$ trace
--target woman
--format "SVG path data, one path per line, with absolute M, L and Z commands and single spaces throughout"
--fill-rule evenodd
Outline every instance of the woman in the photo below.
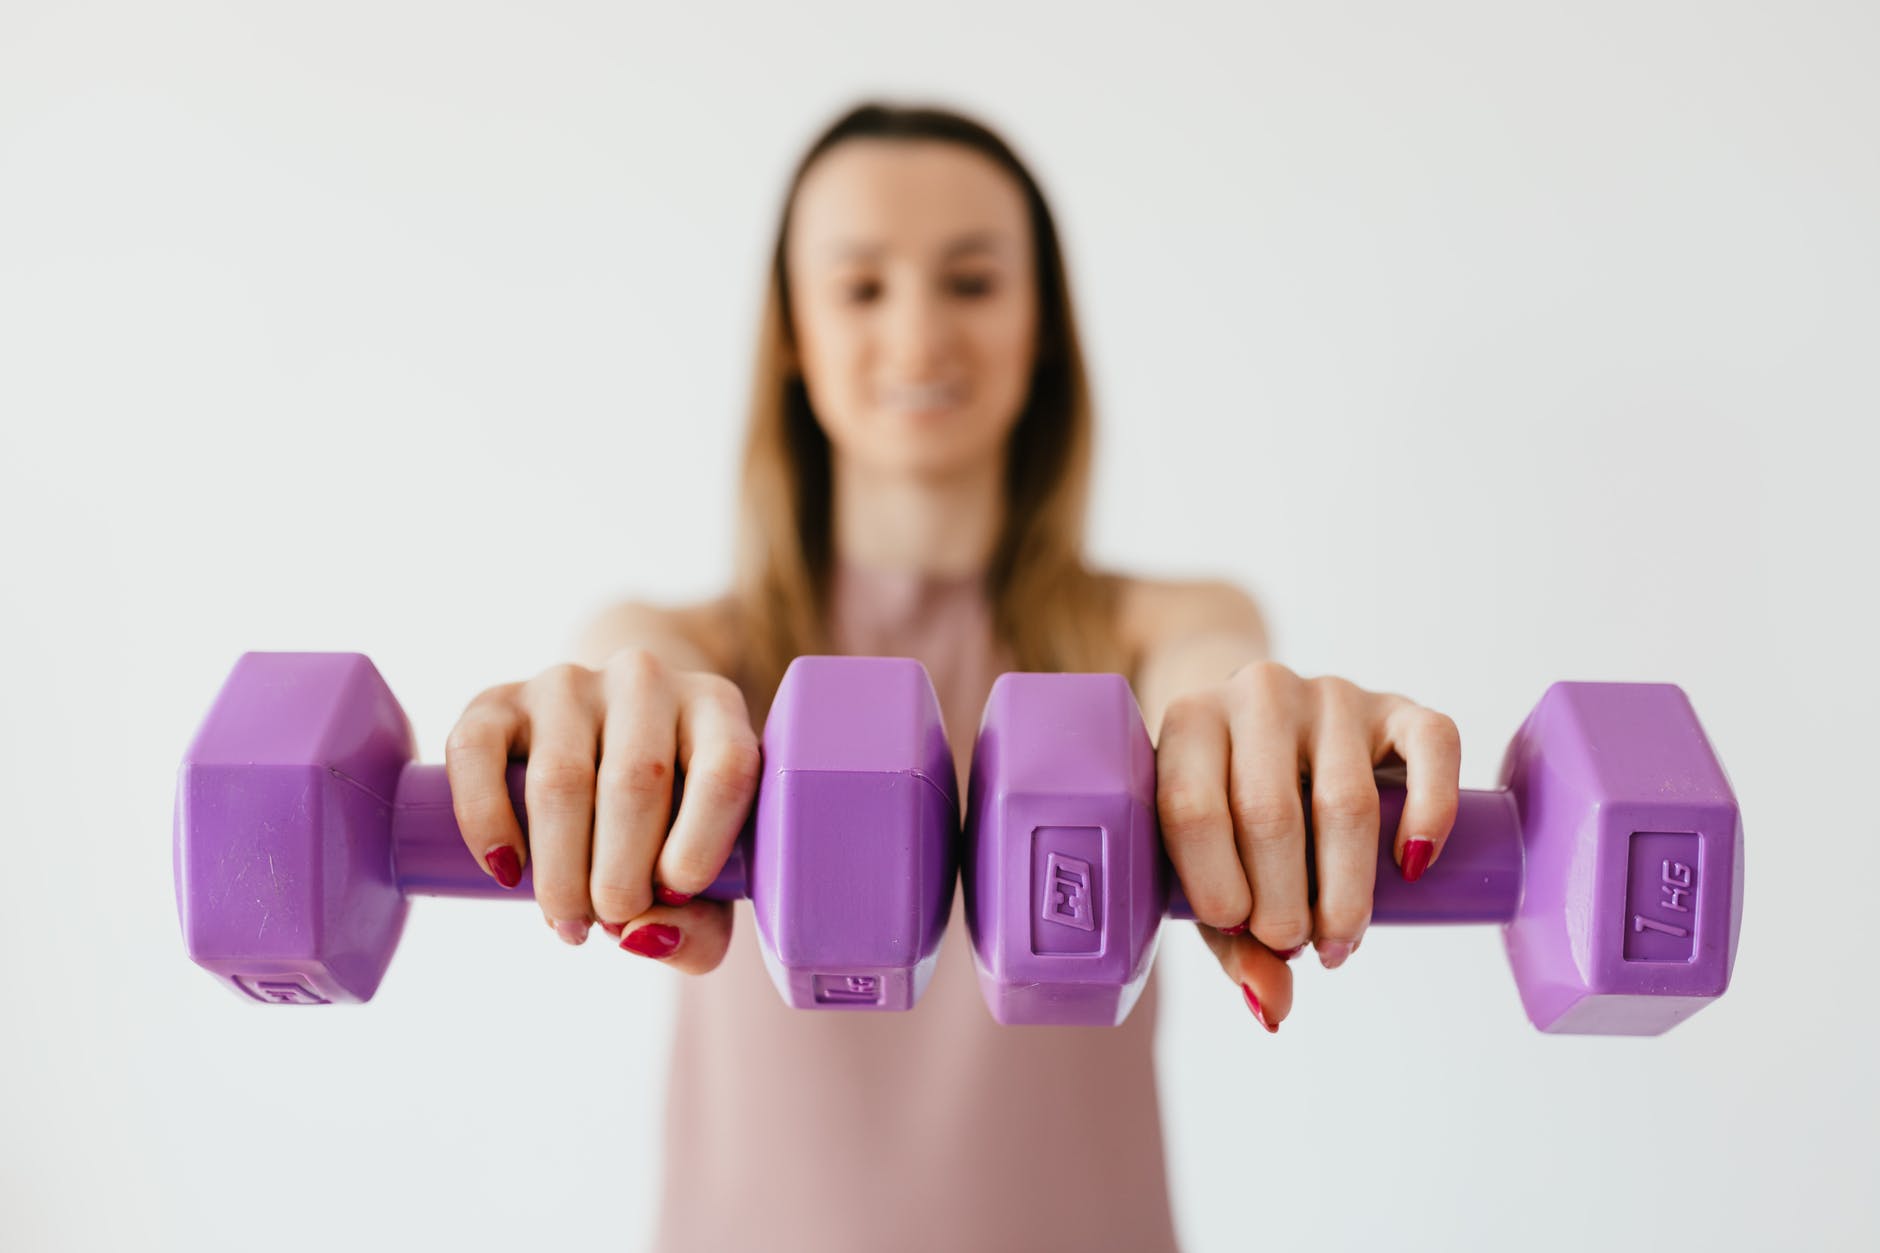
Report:
M 585 633 L 581 662 L 480 694 L 452 732 L 446 757 L 458 819 L 471 852 L 508 886 L 529 856 L 544 917 L 568 943 L 581 944 L 595 920 L 626 949 L 707 978 L 682 982 L 667 1094 L 658 1250 L 1174 1249 L 1153 1066 L 1154 974 L 1119 1028 L 998 1027 L 982 1005 L 959 897 L 927 991 L 907 1014 L 832 1015 L 786 1008 L 764 972 L 751 925 L 733 905 L 692 899 L 721 869 L 755 792 L 762 721 L 785 665 L 800 652 L 916 656 L 936 683 L 964 794 L 973 738 L 992 679 L 1005 670 L 1112 670 L 1129 676 L 1157 745 L 1158 803 L 1166 843 L 1203 935 L 1259 1024 L 1275 1032 L 1292 1007 L 1289 959 L 1309 941 L 1329 967 L 1356 950 L 1369 920 L 1379 819 L 1374 766 L 1405 762 L 1409 797 L 1393 855 L 1412 879 L 1438 854 L 1455 815 L 1460 751 L 1454 723 L 1401 697 L 1366 692 L 1339 678 L 1302 679 L 1268 659 L 1262 617 L 1246 593 L 1226 583 L 1149 580 L 1090 570 L 1081 555 L 1092 419 L 1062 257 L 1051 216 L 1033 179 L 1007 146 L 983 127 L 949 112 L 863 106 L 837 121 L 807 152 L 784 199 L 758 353 L 735 587 L 719 600 L 686 608 L 627 603 L 602 615 Z M 502 788 L 506 760 L 527 756 L 527 846 Z M 1306 818 L 1315 831 L 1319 892 L 1307 899 Z M 681 806 L 669 814 L 673 763 L 688 776 Z

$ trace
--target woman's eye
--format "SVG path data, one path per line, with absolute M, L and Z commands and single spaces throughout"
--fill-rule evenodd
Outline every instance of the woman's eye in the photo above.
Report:
M 845 298 L 851 303 L 866 303 L 875 299 L 880 294 L 880 285 L 873 281 L 864 281 L 849 284 L 845 289 Z
M 988 294 L 994 287 L 994 281 L 990 275 L 958 275 L 951 278 L 950 285 L 955 294 L 966 296 L 978 296 Z

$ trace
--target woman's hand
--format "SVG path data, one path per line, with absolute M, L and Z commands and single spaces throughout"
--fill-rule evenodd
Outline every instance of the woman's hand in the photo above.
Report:
M 1262 660 L 1238 668 L 1222 683 L 1172 699 L 1164 712 L 1157 747 L 1158 807 L 1164 842 L 1204 938 L 1269 1032 L 1291 1012 L 1292 978 L 1286 962 L 1310 941 L 1328 969 L 1341 965 L 1360 943 L 1371 917 L 1381 816 L 1374 770 L 1385 763 L 1404 767 L 1407 795 L 1392 856 L 1407 879 L 1415 880 L 1440 853 L 1457 815 L 1460 742 L 1453 720 L 1397 695 L 1369 692 L 1337 677 L 1301 678 L 1279 663 Z M 1308 809 L 1316 862 L 1317 898 L 1309 901 L 1306 868 Z
M 708 672 L 674 670 L 644 647 L 615 651 L 598 670 L 572 664 L 554 666 L 531 680 L 489 688 L 471 702 L 448 737 L 446 761 L 455 815 L 470 854 L 505 887 L 515 886 L 527 860 L 534 858 L 534 894 L 548 924 L 569 944 L 583 943 L 594 920 L 631 952 L 665 959 L 688 974 L 709 971 L 721 962 L 730 942 L 733 904 L 690 898 L 710 884 L 728 860 L 756 793 L 761 753 L 742 694 L 730 680 Z M 530 829 L 526 843 L 512 808 L 505 777 L 510 758 L 526 758 L 525 803 Z M 685 776 L 676 821 L 672 815 L 675 760 Z

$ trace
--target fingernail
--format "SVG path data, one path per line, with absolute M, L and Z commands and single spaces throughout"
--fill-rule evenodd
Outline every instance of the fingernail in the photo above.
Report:
M 671 906 L 678 906 L 683 905 L 693 899 L 693 894 L 689 894 L 676 892 L 662 885 L 656 885 L 656 898 L 659 903 Z
M 1244 921 L 1233 926 L 1221 929 L 1223 935 L 1236 935 L 1244 933 L 1247 929 L 1247 922 Z
M 561 919 L 555 921 L 554 928 L 558 936 L 565 942 L 571 945 L 579 945 L 585 942 L 591 923 L 585 919 Z
M 1300 953 L 1307 946 L 1303 943 L 1286 950 L 1280 951 L 1275 954 L 1285 961 L 1290 961 Z
M 661 959 L 668 957 L 677 949 L 681 940 L 681 933 L 677 927 L 661 924 L 649 924 L 638 928 L 625 936 L 620 945 L 623 949 L 652 958 Z
M 1248 1007 L 1262 1027 L 1270 1033 L 1277 1033 L 1278 1027 L 1268 1021 L 1263 1012 L 1261 1004 L 1250 985 L 1242 983 L 1243 994 Z
M 1416 882 L 1427 868 L 1433 853 L 1433 840 L 1418 838 L 1409 841 L 1406 845 L 1401 870 L 1404 879 L 1410 882 Z
M 1355 946 L 1349 941 L 1327 941 L 1321 943 L 1318 948 L 1319 959 L 1325 968 L 1334 969 L 1343 964 L 1353 951 Z
M 621 937 L 625 925 L 605 922 L 598 923 L 604 931 L 611 936 L 617 939 Z
M 519 856 L 514 848 L 504 845 L 489 850 L 484 857 L 485 862 L 500 885 L 505 888 L 514 888 L 520 882 L 521 870 Z

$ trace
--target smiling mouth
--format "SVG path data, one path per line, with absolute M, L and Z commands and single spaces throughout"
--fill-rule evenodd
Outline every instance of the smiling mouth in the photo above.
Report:
M 947 383 L 922 384 L 890 386 L 881 390 L 880 397 L 884 407 L 898 412 L 915 413 L 931 413 L 940 412 L 957 407 L 964 398 L 964 388 L 957 384 Z

